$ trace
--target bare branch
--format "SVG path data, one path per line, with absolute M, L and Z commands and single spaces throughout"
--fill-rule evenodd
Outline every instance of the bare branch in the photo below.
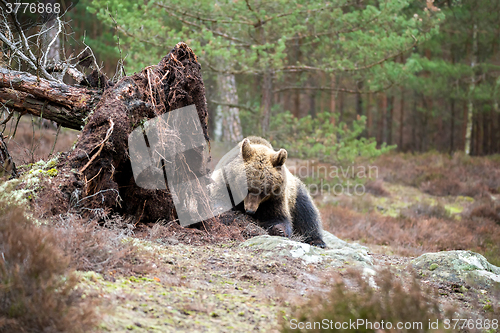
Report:
M 47 57 L 50 50 L 52 46 L 56 41 L 59 37 L 60 34 L 62 30 L 62 23 L 59 17 L 57 17 L 56 21 L 57 19 L 58 30 L 54 37 L 49 44 L 44 54 L 43 53 L 41 64 L 42 62 L 43 66 L 46 66 L 47 62 Z M 53 29 L 55 27 L 51 26 L 49 30 Z
M 40 72 L 47 80 L 52 81 L 58 81 L 46 71 L 44 67 L 39 65 L 37 59 L 32 52 L 29 46 L 28 40 L 17 18 L 16 14 L 13 10 L 10 14 L 14 25 L 20 37 L 24 52 L 22 57 L 24 61 L 27 57 L 29 60 L 27 62 L 31 68 Z M 11 43 L 6 43 L 13 52 L 20 53 L 17 47 L 14 49 L 10 48 L 15 45 Z M 7 8 L 7 0 L 1 0 L 2 4 L 3 4 L 4 8 Z M 0 37 L 4 42 L 4 37 L 3 39 L 1 35 Z

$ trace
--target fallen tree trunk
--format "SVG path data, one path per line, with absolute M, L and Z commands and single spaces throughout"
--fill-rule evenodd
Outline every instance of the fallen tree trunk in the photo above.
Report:
M 82 87 L 76 87 L 49 81 L 35 76 L 25 72 L 13 71 L 4 68 L 0 68 L 0 102 L 16 111 L 23 114 L 28 113 L 40 117 L 54 121 L 64 127 L 81 130 L 84 125 L 84 120 L 100 101 L 101 97 L 102 91 L 89 89 Z

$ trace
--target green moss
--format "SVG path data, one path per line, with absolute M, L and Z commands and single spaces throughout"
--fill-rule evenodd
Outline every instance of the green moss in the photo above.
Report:
M 464 208 L 463 206 L 458 206 L 451 204 L 450 205 L 446 205 L 444 206 L 447 212 L 450 216 L 452 215 L 456 215 L 462 213 L 462 212 Z
M 53 169 L 49 169 L 47 172 L 47 175 L 51 177 L 54 177 L 58 175 L 58 170 L 54 168 L 51 168 Z
M 429 268 L 430 271 L 433 271 L 439 267 L 439 265 L 435 263 L 432 263 Z
M 46 167 L 47 168 L 53 168 L 57 165 L 58 161 L 58 159 L 56 158 L 54 159 L 52 159 L 47 162 Z

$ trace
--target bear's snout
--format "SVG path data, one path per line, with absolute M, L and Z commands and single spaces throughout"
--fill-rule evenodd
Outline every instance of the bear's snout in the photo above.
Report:
M 258 208 L 260 203 L 260 199 L 258 195 L 254 195 L 249 193 L 245 198 L 244 201 L 244 208 L 246 213 L 250 215 L 254 215 Z

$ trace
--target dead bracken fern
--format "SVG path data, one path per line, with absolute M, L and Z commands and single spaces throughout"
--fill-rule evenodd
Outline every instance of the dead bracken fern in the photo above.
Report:
M 69 259 L 57 245 L 55 236 L 45 227 L 37 226 L 25 217 L 23 210 L 15 206 L 0 202 L 0 332 L 86 332 L 96 324 L 98 316 L 95 310 L 96 306 L 96 299 L 91 297 L 83 298 L 77 288 L 78 279 L 74 272 L 69 268 Z

